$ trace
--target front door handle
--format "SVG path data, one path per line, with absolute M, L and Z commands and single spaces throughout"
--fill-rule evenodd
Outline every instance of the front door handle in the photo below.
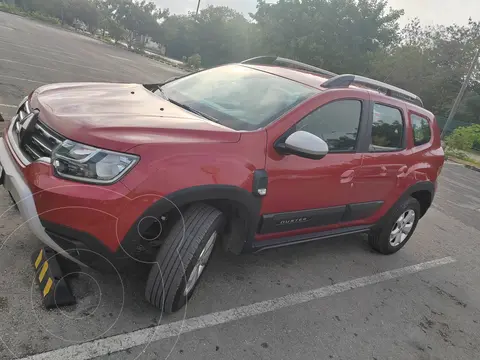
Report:
M 353 180 L 355 171 L 351 169 L 350 169 L 341 174 L 341 183 L 348 183 L 352 181 Z

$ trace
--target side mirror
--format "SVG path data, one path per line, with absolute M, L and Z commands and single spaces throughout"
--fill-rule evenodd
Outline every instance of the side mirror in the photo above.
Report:
M 297 131 L 287 137 L 283 146 L 282 147 L 285 152 L 302 157 L 312 159 L 320 159 L 327 155 L 329 150 L 327 143 L 319 137 L 308 132 L 304 131 Z

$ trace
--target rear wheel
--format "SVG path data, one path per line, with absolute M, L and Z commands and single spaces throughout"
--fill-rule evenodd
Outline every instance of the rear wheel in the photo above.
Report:
M 174 312 L 180 309 L 192 295 L 196 286 L 208 263 L 216 242 L 223 227 L 224 217 L 222 213 L 215 208 L 205 204 L 193 204 L 183 215 L 183 221 L 179 220 L 171 229 L 157 255 L 156 262 L 152 267 L 147 282 L 145 294 L 147 299 L 150 303 L 168 313 Z
M 372 230 L 372 231 L 369 235 L 369 243 L 373 249 L 383 254 L 393 254 L 402 248 L 411 237 L 417 225 L 420 215 L 420 205 L 416 199 L 410 197 L 396 206 L 391 213 L 382 228 Z

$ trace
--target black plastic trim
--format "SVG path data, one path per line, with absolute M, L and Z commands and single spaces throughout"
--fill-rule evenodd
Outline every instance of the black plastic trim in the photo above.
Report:
M 242 61 L 240 64 L 249 65 L 273 65 L 282 67 L 287 67 L 305 71 L 319 74 L 324 76 L 333 77 L 338 75 L 334 73 L 308 64 L 297 61 L 289 59 L 276 56 L 259 56 L 253 58 Z
M 64 250 L 81 261 L 88 265 L 91 265 L 90 260 L 99 256 L 93 254 L 98 254 L 106 258 L 110 261 L 114 263 L 124 256 L 125 258 L 125 254 L 116 253 L 111 251 L 98 239 L 89 233 L 77 230 L 67 226 L 40 219 L 41 223 L 45 228 L 46 233 Z M 82 249 L 90 250 L 92 256 L 89 256 L 90 252 L 81 252 Z
M 357 203 L 353 204 L 349 204 L 346 209 L 345 213 L 342 219 L 342 222 L 347 222 L 351 221 L 360 220 L 371 216 L 383 205 L 383 201 L 372 201 L 374 202 Z
M 414 193 L 420 191 L 426 191 L 430 192 L 431 196 L 431 202 L 432 204 L 434 199 L 435 193 L 435 184 L 429 181 L 419 182 L 413 185 L 406 190 L 399 198 L 396 202 L 382 218 L 375 225 L 375 227 L 382 227 L 384 223 L 389 221 L 391 214 L 395 209 L 398 205 L 402 203 Z M 428 209 L 426 209 L 422 216 L 424 215 Z
M 357 75 L 349 74 L 342 74 L 334 77 L 323 83 L 321 87 L 328 88 L 347 88 L 351 85 L 356 83 L 370 88 L 376 90 L 383 89 L 385 94 L 385 95 L 411 103 L 412 103 L 423 108 L 424 106 L 423 102 L 419 96 L 408 91 L 380 81 Z
M 367 202 L 336 206 L 332 207 L 306 210 L 262 215 L 258 233 L 263 234 L 279 233 L 289 231 L 341 223 L 364 219 L 372 215 L 383 205 L 383 201 L 374 201 L 372 202 Z
M 333 224 L 340 222 L 346 210 L 346 205 L 341 206 L 318 209 L 314 209 L 290 212 L 263 215 L 259 232 L 259 234 L 266 234 L 283 232 Z
M 263 170 L 255 170 L 253 174 L 253 178 L 252 193 L 256 196 L 263 196 L 266 194 L 263 194 L 263 195 L 259 193 L 259 189 L 264 189 L 268 191 L 268 175 L 266 171 L 262 169 Z
M 259 241 L 255 243 L 252 248 L 252 252 L 259 252 L 264 250 L 269 249 L 298 244 L 308 242 L 335 237 L 367 232 L 370 230 L 370 226 L 354 226 L 356 227 L 351 227 L 336 229 L 328 231 L 313 233 L 298 235 L 279 239 Z
M 131 227 L 122 242 L 122 246 L 119 251 L 123 250 L 131 254 L 135 249 L 136 245 L 140 239 L 138 232 L 138 224 L 142 219 L 150 216 L 155 217 L 165 214 L 175 209 L 181 209 L 190 204 L 197 202 L 212 202 L 220 200 L 225 200 L 239 205 L 237 216 L 243 218 L 245 225 L 245 232 L 244 236 L 232 237 L 233 241 L 242 243 L 228 244 L 229 248 L 242 248 L 253 242 L 256 230 L 260 219 L 261 197 L 254 196 L 251 192 L 239 187 L 230 185 L 201 185 L 174 192 L 159 200 L 149 207 L 137 220 Z

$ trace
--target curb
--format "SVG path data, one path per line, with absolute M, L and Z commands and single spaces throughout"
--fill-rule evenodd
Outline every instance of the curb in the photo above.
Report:
M 478 172 L 480 172 L 480 168 L 470 165 L 464 165 L 465 167 L 471 170 Z

